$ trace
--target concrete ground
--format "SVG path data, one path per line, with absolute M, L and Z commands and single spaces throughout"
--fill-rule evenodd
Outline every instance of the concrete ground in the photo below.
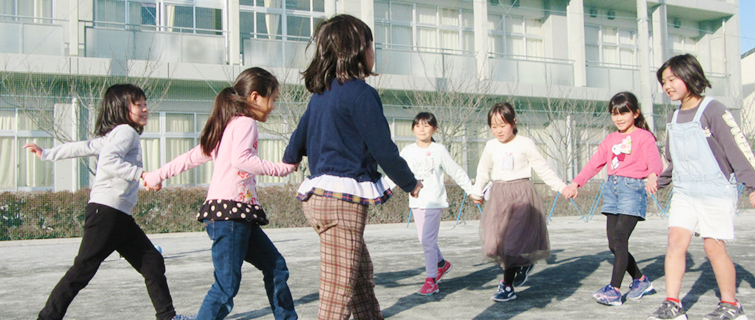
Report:
M 613 256 L 607 248 L 604 216 L 597 215 L 587 224 L 578 217 L 556 217 L 548 224 L 553 256 L 536 266 L 528 282 L 517 290 L 517 300 L 497 303 L 489 300 L 501 277 L 501 269 L 489 262 L 483 262 L 480 250 L 477 221 L 468 221 L 455 227 L 453 222 L 442 222 L 439 242 L 446 259 L 454 263 L 454 268 L 440 284 L 440 293 L 427 297 L 415 295 L 425 279 L 423 257 L 413 224 L 369 225 L 365 236 L 375 267 L 376 292 L 385 318 L 399 319 L 644 319 L 664 301 L 664 259 L 667 232 L 665 219 L 654 216 L 639 224 L 630 241 L 630 250 L 658 291 L 638 301 L 627 301 L 623 306 L 609 307 L 596 304 L 589 294 L 609 282 Z M 0 319 L 34 319 L 53 287 L 70 266 L 77 252 L 80 238 L 0 242 Z M 104 262 L 93 280 L 81 291 L 68 310 L 67 319 L 154 319 L 154 313 L 140 275 L 115 253 Z M 176 309 L 180 314 L 195 314 L 213 280 L 209 240 L 204 232 L 150 235 L 154 243 L 162 247 L 170 286 Z M 316 319 L 318 300 L 319 255 L 318 238 L 312 228 L 268 229 L 268 234 L 287 260 L 291 274 L 289 282 L 300 318 Z M 710 264 L 705 257 L 700 239 L 693 239 L 687 261 L 688 269 L 682 287 L 683 303 L 691 319 L 700 319 L 716 307 L 718 290 Z M 736 266 L 738 294 L 746 312 L 755 315 L 755 275 L 755 254 L 752 249 L 755 242 L 755 212 L 747 211 L 736 218 L 738 240 L 727 245 Z M 249 265 L 244 265 L 242 286 L 229 319 L 273 319 L 264 291 L 260 272 Z M 631 280 L 627 275 L 621 288 L 624 293 L 628 290 Z

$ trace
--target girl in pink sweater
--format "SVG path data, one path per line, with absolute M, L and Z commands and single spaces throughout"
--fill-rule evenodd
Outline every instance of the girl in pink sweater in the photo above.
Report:
M 197 220 L 202 221 L 211 240 L 215 282 L 208 292 L 200 308 L 197 319 L 223 319 L 232 311 L 234 297 L 239 290 L 242 263 L 247 261 L 263 272 L 266 291 L 275 319 L 297 319 L 291 294 L 286 282 L 289 274 L 285 260 L 259 226 L 269 223 L 259 203 L 256 191 L 256 175 L 285 176 L 294 171 L 298 165 L 269 162 L 258 158 L 258 140 L 257 121 L 265 122 L 274 105 L 279 93 L 277 79 L 265 69 L 251 68 L 242 72 L 231 87 L 224 88 L 217 96 L 209 118 L 200 138 L 200 144 L 154 171 L 144 175 L 145 185 L 151 189 L 159 190 L 163 180 L 212 160 L 214 164 L 212 177 L 206 199 L 197 215 Z
M 570 185 L 565 187 L 574 191 L 583 185 L 606 165 L 608 177 L 604 185 L 602 193 L 604 200 L 601 212 L 607 216 L 607 235 L 610 249 L 614 256 L 613 272 L 610 284 L 594 293 L 593 297 L 598 303 L 615 306 L 622 305 L 622 296 L 619 289 L 626 271 L 632 276 L 633 280 L 626 298 L 636 300 L 641 299 L 644 294 L 653 290 L 652 282 L 640 271 L 634 258 L 628 251 L 628 240 L 638 221 L 645 220 L 647 200 L 646 189 L 643 179 L 647 178 L 648 186 L 656 186 L 655 182 L 662 171 L 663 167 L 655 137 L 650 131 L 638 106 L 637 98 L 630 92 L 620 92 L 610 99 L 608 110 L 611 114 L 611 118 L 618 131 L 609 134 L 599 146 L 597 151 Z

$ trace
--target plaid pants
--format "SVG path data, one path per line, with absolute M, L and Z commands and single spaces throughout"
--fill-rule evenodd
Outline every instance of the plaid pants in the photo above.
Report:
M 374 293 L 373 268 L 372 262 L 363 238 L 367 215 L 368 206 L 316 195 L 312 195 L 308 200 L 303 202 L 303 210 L 308 221 L 319 235 L 320 239 L 320 262 L 319 305 L 318 318 L 322 320 L 340 319 L 348 320 L 353 313 L 354 320 L 363 319 L 383 319 L 377 299 Z

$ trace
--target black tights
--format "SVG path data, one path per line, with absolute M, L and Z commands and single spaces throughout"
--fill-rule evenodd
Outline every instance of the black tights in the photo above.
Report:
M 503 279 L 505 284 L 509 286 L 513 285 L 514 279 L 517 273 L 521 268 L 522 267 L 511 267 L 513 268 L 504 269 L 504 274 Z
M 625 272 L 629 273 L 633 279 L 638 279 L 643 276 L 641 271 L 637 265 L 635 260 L 628 250 L 628 240 L 636 225 L 639 220 L 639 217 L 620 214 L 606 214 L 607 218 L 607 235 L 610 249 L 614 256 L 613 273 L 612 271 L 611 285 L 617 288 L 620 288 Z

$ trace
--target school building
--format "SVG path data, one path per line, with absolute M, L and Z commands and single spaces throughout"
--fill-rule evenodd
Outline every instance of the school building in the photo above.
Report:
M 28 141 L 47 148 L 62 142 L 89 138 L 96 105 L 106 85 L 128 81 L 144 87 L 152 109 L 149 124 L 141 137 L 145 170 L 152 170 L 196 145 L 217 92 L 231 82 L 245 67 L 260 66 L 273 72 L 283 84 L 277 108 L 260 130 L 260 157 L 278 162 L 310 95 L 303 89 L 300 72 L 308 62 L 307 42 L 318 22 L 335 14 L 351 14 L 365 21 L 374 30 L 377 76 L 367 79 L 382 95 L 387 119 L 399 148 L 415 141 L 410 127 L 413 116 L 422 109 L 434 112 L 441 122 L 441 133 L 435 135 L 474 178 L 483 143 L 490 137 L 486 129 L 485 112 L 497 101 L 513 102 L 519 113 L 519 132 L 536 140 L 556 171 L 567 181 L 577 173 L 612 127 L 605 104 L 615 92 L 631 91 L 639 97 L 643 111 L 660 139 L 671 104 L 655 79 L 656 68 L 673 55 L 691 53 L 698 57 L 714 87 L 707 92 L 735 110 L 743 105 L 740 57 L 738 0 L 363 0 L 0 0 L 0 191 L 75 190 L 90 184 L 96 159 L 43 162 L 21 148 Z M 167 181 L 166 185 L 203 185 L 209 183 L 211 163 Z M 300 182 L 305 172 L 285 178 L 258 177 L 260 183 Z

